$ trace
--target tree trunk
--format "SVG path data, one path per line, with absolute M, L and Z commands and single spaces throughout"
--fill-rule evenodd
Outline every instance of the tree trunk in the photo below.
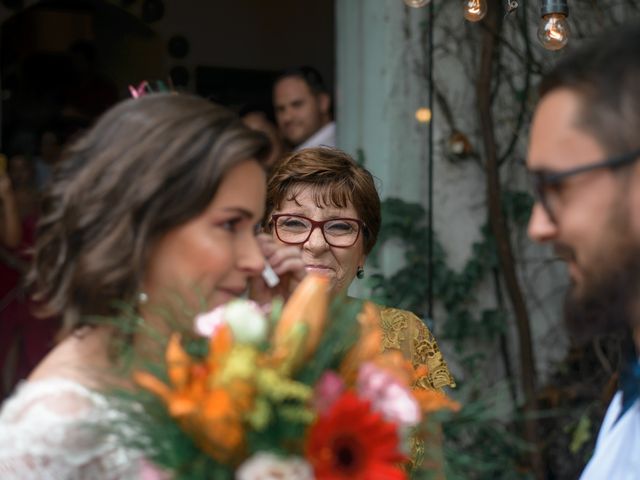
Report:
M 491 0 L 489 5 L 487 15 L 483 21 L 485 27 L 482 37 L 481 59 L 477 84 L 477 96 L 479 116 L 485 152 L 485 160 L 487 199 L 491 229 L 496 241 L 500 266 L 509 298 L 515 315 L 519 342 L 520 370 L 521 381 L 525 400 L 523 411 L 525 417 L 523 437 L 532 449 L 529 458 L 533 472 L 538 479 L 543 479 L 543 466 L 537 432 L 537 424 L 532 415 L 535 411 L 536 372 L 531 337 L 529 317 L 517 276 L 508 227 L 501 205 L 501 187 L 499 175 L 498 155 L 492 116 L 491 98 L 494 61 L 497 52 L 502 14 L 502 3 L 497 0 Z

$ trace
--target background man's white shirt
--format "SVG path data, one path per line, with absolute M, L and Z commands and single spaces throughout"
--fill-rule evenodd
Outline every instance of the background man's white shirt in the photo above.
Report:
M 309 138 L 304 142 L 295 148 L 294 151 L 297 151 L 306 148 L 321 146 L 335 147 L 335 122 L 331 122 L 326 125 L 316 132 Z

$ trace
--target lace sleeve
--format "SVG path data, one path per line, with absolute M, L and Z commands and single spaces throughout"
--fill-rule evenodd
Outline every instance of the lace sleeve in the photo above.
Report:
M 432 333 L 416 315 L 408 311 L 383 306 L 380 310 L 384 335 L 383 344 L 384 349 L 396 349 L 402 351 L 405 356 L 413 362 L 414 366 L 421 365 L 426 365 L 428 369 L 428 374 L 417 382 L 417 387 L 426 389 L 439 390 L 446 386 L 455 387 L 455 382 L 443 357 L 439 347 Z
M 102 427 L 118 414 L 108 407 L 104 397 L 70 380 L 49 379 L 33 382 L 26 382 L 21 385 L 15 395 L 6 401 L 0 414 L 0 479 L 40 480 L 121 479 L 136 478 L 139 464 L 133 454 L 118 447 L 113 435 L 107 435 Z
M 408 311 L 383 306 L 380 310 L 383 333 L 383 350 L 393 349 L 400 350 L 406 358 L 410 359 L 414 366 L 426 365 L 429 373 L 415 383 L 414 388 L 440 390 L 446 386 L 455 387 L 455 382 L 451 374 L 434 337 L 430 331 L 416 315 Z M 434 426 L 433 430 L 423 431 L 421 435 L 410 435 L 411 466 L 408 471 L 412 471 L 417 467 L 422 467 L 431 474 L 433 478 L 444 478 L 443 442 L 442 433 L 439 426 Z

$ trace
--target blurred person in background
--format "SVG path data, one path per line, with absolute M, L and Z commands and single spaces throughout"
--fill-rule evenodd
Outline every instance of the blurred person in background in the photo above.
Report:
M 35 303 L 28 296 L 25 286 L 25 276 L 35 239 L 36 225 L 39 215 L 40 195 L 36 186 L 35 169 L 32 159 L 26 154 L 16 153 L 8 160 L 8 171 L 0 175 L 0 370 L 2 377 L 0 399 L 5 397 L 21 379 L 26 378 L 31 371 L 53 346 L 53 341 L 59 325 L 56 318 L 39 319 L 34 314 Z
M 271 151 L 269 155 L 265 160 L 265 166 L 270 170 L 285 156 L 285 146 L 281 135 L 276 125 L 272 119 L 272 116 L 268 109 L 256 104 L 248 104 L 240 110 L 239 114 L 244 124 L 253 130 L 259 131 L 265 134 L 269 139 L 271 146 Z
M 274 83 L 273 92 L 273 102 L 277 124 L 284 139 L 294 151 L 309 147 L 322 146 L 335 147 L 335 123 L 332 119 L 330 94 L 319 72 L 310 66 L 302 66 L 288 69 L 282 72 Z

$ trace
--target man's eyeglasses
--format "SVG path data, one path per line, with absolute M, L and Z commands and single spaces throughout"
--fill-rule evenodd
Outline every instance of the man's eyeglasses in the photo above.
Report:
M 561 184 L 567 179 L 573 176 L 595 170 L 608 168 L 613 169 L 633 163 L 640 158 L 640 149 L 605 160 L 567 170 L 556 172 L 544 170 L 535 170 L 529 172 L 532 182 L 536 199 L 542 206 L 551 221 L 555 222 L 556 218 L 554 212 L 556 212 L 559 201 L 557 193 Z
M 365 226 L 363 222 L 357 219 L 347 218 L 338 218 L 321 221 L 315 221 L 304 216 L 289 214 L 276 214 L 272 216 L 272 223 L 274 227 L 276 235 L 283 243 L 296 245 L 305 243 L 310 237 L 315 228 L 320 228 L 326 243 L 333 247 L 342 248 L 347 248 L 353 246 L 356 242 L 359 236 L 361 229 Z

